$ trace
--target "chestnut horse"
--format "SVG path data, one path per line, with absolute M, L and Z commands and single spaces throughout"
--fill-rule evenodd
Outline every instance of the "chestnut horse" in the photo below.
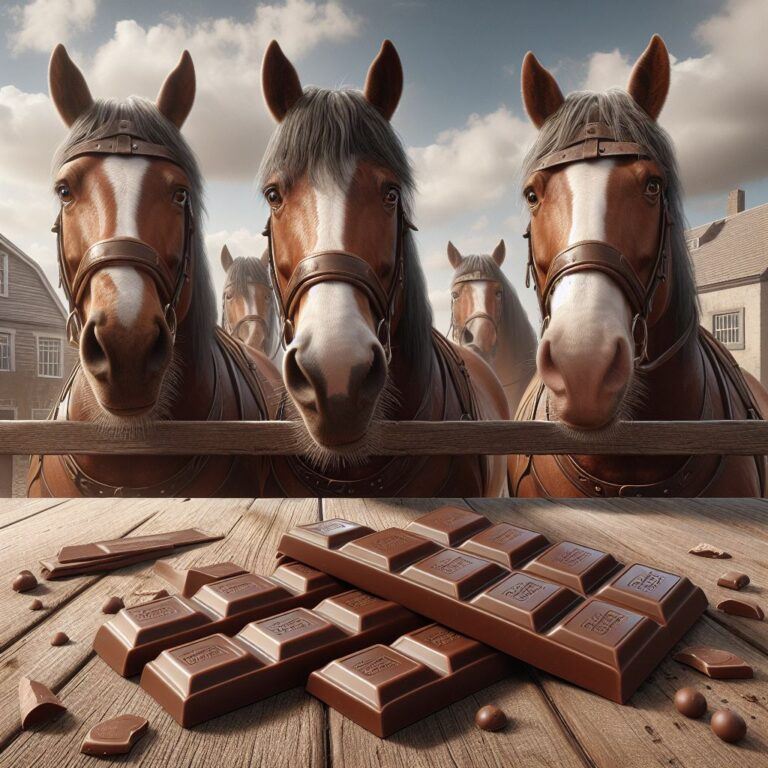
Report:
M 462 255 L 450 241 L 447 247 L 448 259 L 454 270 L 451 286 L 451 321 L 448 334 L 454 342 L 470 349 L 478 354 L 493 368 L 504 390 L 511 415 L 516 412 L 521 398 L 535 373 L 537 338 L 514 288 L 501 270 L 506 250 L 502 239 L 490 255 Z
M 274 295 L 269 276 L 267 251 L 260 258 L 250 257 L 233 257 L 225 244 L 221 252 L 221 264 L 226 276 L 222 296 L 222 313 L 221 322 L 223 329 L 250 349 L 267 356 L 277 366 L 282 362 L 282 351 L 279 334 L 280 329 Z
M 261 77 L 266 104 L 279 125 L 263 159 L 260 176 L 270 214 L 267 226 L 271 266 L 286 347 L 283 368 L 286 391 L 279 417 L 299 419 L 304 458 L 276 458 L 273 463 L 278 492 L 288 495 L 431 496 L 497 496 L 507 487 L 504 457 L 463 456 L 377 457 L 378 431 L 370 427 L 374 419 L 418 420 L 507 419 L 508 411 L 503 392 L 492 370 L 473 352 L 452 345 L 432 329 L 432 317 L 409 218 L 412 205 L 413 181 L 407 156 L 390 123 L 402 92 L 403 74 L 396 48 L 387 40 L 369 69 L 364 91 L 303 89 L 294 68 L 273 40 L 265 55 Z
M 196 75 L 188 52 L 161 87 L 156 104 L 134 96 L 124 101 L 94 101 L 82 74 L 60 44 L 53 52 L 49 74 L 52 100 L 70 131 L 56 156 L 54 189 L 61 206 L 56 226 L 61 283 L 70 306 L 68 329 L 71 342 L 79 346 L 79 360 L 51 418 L 97 422 L 118 438 L 142 434 L 151 420 L 259 420 L 267 418 L 266 402 L 273 392 L 267 380 L 278 375 L 265 358 L 252 363 L 241 345 L 216 328 L 215 300 L 206 261 L 201 230 L 202 182 L 195 158 L 179 131 L 193 104 Z M 27 488 L 30 496 L 213 496 L 251 496 L 259 493 L 269 465 L 256 457 L 185 456 L 52 455 L 32 458 Z
M 670 76 L 669 56 L 662 40 L 655 35 L 632 71 L 627 92 L 575 93 L 564 99 L 555 80 L 529 52 L 522 69 L 523 102 L 540 133 L 525 162 L 523 195 L 530 210 L 529 273 L 538 294 L 545 329 L 538 350 L 536 376 L 517 413 L 521 419 L 555 419 L 588 439 L 590 431 L 608 428 L 618 419 L 651 420 L 698 420 L 759 418 L 768 411 L 768 394 L 699 323 L 696 290 L 685 242 L 680 183 L 671 141 L 656 121 L 667 94 Z M 765 461 L 763 456 L 519 456 L 510 458 L 511 491 L 524 496 L 761 496 L 764 492 Z

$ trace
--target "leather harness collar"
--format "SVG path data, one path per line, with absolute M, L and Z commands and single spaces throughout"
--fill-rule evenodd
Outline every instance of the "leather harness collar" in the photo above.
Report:
M 164 305 L 164 317 L 171 335 L 175 337 L 177 327 L 176 308 L 189 275 L 194 219 L 191 199 L 188 193 L 184 205 L 183 241 L 181 258 L 175 273 L 171 270 L 155 249 L 140 239 L 129 237 L 113 237 L 92 244 L 85 253 L 72 277 L 68 274 L 63 241 L 63 203 L 52 229 L 57 236 L 57 253 L 60 286 L 64 291 L 69 310 L 66 326 L 70 343 L 77 344 L 83 326 L 78 305 L 93 275 L 107 266 L 130 266 L 147 272 L 157 285 Z M 183 167 L 181 159 L 168 147 L 148 141 L 130 119 L 118 118 L 100 128 L 92 137 L 73 146 L 62 156 L 61 165 L 84 155 L 109 155 L 138 156 L 162 159 Z

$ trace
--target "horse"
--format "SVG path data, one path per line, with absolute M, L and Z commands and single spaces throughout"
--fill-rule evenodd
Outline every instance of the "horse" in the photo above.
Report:
M 540 132 L 523 165 L 523 197 L 530 213 L 528 276 L 536 291 L 544 324 L 537 356 L 537 375 L 520 403 L 518 419 L 557 421 L 587 441 L 597 430 L 609 430 L 617 420 L 695 420 L 761 418 L 768 410 L 768 394 L 754 378 L 739 368 L 728 351 L 700 326 L 696 288 L 685 238 L 680 182 L 672 142 L 656 121 L 667 96 L 670 79 L 670 58 L 662 39 L 655 35 L 632 69 L 627 89 L 602 93 L 580 92 L 564 98 L 555 79 L 529 51 L 522 66 L 522 97 L 528 115 Z M 763 456 L 511 456 L 510 461 L 511 492 L 523 496 L 649 497 L 762 496 L 765 490 L 765 461 Z
M 266 251 L 261 258 L 249 257 L 233 258 L 226 244 L 222 248 L 220 258 L 226 276 L 222 296 L 222 306 L 221 325 L 225 331 L 239 340 L 248 348 L 267 356 L 278 367 L 282 359 L 277 310 L 268 270 Z
M 402 93 L 403 70 L 393 43 L 385 41 L 369 69 L 363 91 L 302 88 L 298 74 L 275 40 L 266 49 L 262 70 L 262 86 L 266 104 L 278 126 L 269 143 L 260 168 L 261 187 L 270 212 L 266 230 L 270 268 L 275 288 L 285 350 L 282 373 L 285 387 L 277 418 L 295 420 L 301 456 L 273 458 L 274 493 L 305 496 L 497 496 L 506 489 L 505 457 L 465 456 L 378 457 L 380 431 L 371 424 L 380 419 L 429 421 L 508 418 L 507 400 L 492 370 L 472 351 L 454 346 L 432 328 L 432 315 L 411 225 L 413 179 L 408 157 L 390 123 Z
M 504 389 L 511 415 L 515 413 L 522 396 L 535 373 L 537 337 L 516 292 L 501 269 L 506 253 L 506 246 L 502 238 L 491 255 L 462 255 L 450 240 L 447 246 L 448 260 L 454 270 L 451 285 L 451 316 L 449 334 L 455 343 L 467 347 L 481 356 L 494 370 Z
M 49 71 L 50 96 L 69 132 L 56 154 L 54 191 L 61 205 L 55 225 L 60 278 L 70 312 L 66 327 L 70 342 L 78 347 L 79 359 L 50 418 L 94 422 L 119 439 L 145 435 L 153 420 L 264 420 L 278 373 L 265 358 L 255 361 L 242 344 L 216 328 L 216 304 L 204 250 L 202 231 L 202 179 L 194 155 L 180 132 L 195 100 L 195 70 L 187 51 L 165 80 L 154 103 L 138 97 L 94 101 L 83 75 L 61 44 L 53 50 Z M 257 457 L 195 456 L 47 455 L 32 457 L 28 477 L 29 496 L 249 496 L 259 494 L 269 465 Z

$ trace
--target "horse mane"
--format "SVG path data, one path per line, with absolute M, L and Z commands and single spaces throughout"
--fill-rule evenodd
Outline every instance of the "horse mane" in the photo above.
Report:
M 694 317 L 698 322 L 699 306 L 692 264 L 684 236 L 685 220 L 682 202 L 682 188 L 674 150 L 671 139 L 664 129 L 647 115 L 624 90 L 613 89 L 603 93 L 576 92 L 569 95 L 559 110 L 546 121 L 539 131 L 536 141 L 524 159 L 522 173 L 523 181 L 530 176 L 538 162 L 546 155 L 564 148 L 588 122 L 598 120 L 608 125 L 614 132 L 618 140 L 638 143 L 646 148 L 650 156 L 663 170 L 666 181 L 666 195 L 672 224 L 670 231 L 672 282 L 670 306 L 675 314 L 679 332 L 688 327 Z
M 278 175 L 287 188 L 306 173 L 313 182 L 329 177 L 340 181 L 346 179 L 351 165 L 364 159 L 386 168 L 396 177 L 401 187 L 404 212 L 410 219 L 413 206 L 414 181 L 410 162 L 399 138 L 389 122 L 365 98 L 360 91 L 307 88 L 300 99 L 294 104 L 271 138 L 259 168 L 259 179 L 263 186 L 272 175 Z M 412 370 L 418 375 L 429 368 L 432 358 L 432 312 L 414 238 L 408 230 L 403 237 L 403 249 L 405 274 L 401 315 L 391 343 L 399 348 Z
M 201 223 L 205 212 L 202 176 L 194 154 L 179 130 L 165 117 L 161 114 L 153 102 L 140 97 L 132 96 L 124 100 L 110 99 L 97 101 L 73 123 L 68 135 L 54 156 L 52 170 L 55 176 L 62 164 L 61 160 L 74 145 L 87 140 L 102 127 L 118 119 L 129 119 L 148 141 L 166 146 L 172 151 L 190 182 L 192 210 L 196 224 L 192 237 L 192 260 L 193 298 L 187 318 L 179 329 L 179 335 L 184 334 L 189 343 L 193 359 L 183 362 L 198 367 L 204 365 L 212 343 L 217 314 L 215 296 L 204 245 Z
M 535 332 L 516 291 L 500 267 L 494 260 L 491 255 L 475 255 L 471 254 L 465 256 L 452 277 L 452 282 L 468 274 L 478 274 L 480 279 L 485 279 L 500 283 L 503 291 L 502 312 L 500 326 L 510 335 L 509 339 L 511 346 L 518 350 L 523 344 L 532 348 L 534 357 L 537 341 Z M 529 366 L 533 364 L 531 360 L 519 361 Z

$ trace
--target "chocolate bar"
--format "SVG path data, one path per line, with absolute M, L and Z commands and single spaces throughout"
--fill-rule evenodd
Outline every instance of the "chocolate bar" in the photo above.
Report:
M 704 593 L 685 577 L 640 564 L 622 565 L 609 554 L 574 542 L 549 543 L 542 535 L 505 522 L 497 524 L 468 510 L 447 507 L 415 520 L 404 529 L 390 528 L 379 532 L 339 518 L 297 527 L 282 537 L 278 553 L 309 564 L 383 598 L 392 599 L 425 616 L 550 673 L 623 704 L 703 612 L 707 604 Z
M 299 685 L 305 685 L 309 673 L 335 658 L 379 642 L 388 642 L 423 623 L 423 619 L 397 604 L 354 590 L 325 599 L 313 609 L 298 608 L 250 623 L 234 637 L 215 634 L 166 650 L 144 667 L 140 684 L 181 726 L 189 727 Z
M 161 560 L 154 564 L 154 572 L 175 589 L 184 597 L 191 597 L 204 585 L 212 582 L 246 573 L 245 569 L 231 562 L 225 562 L 202 566 L 197 566 L 186 569 L 176 568 L 167 561 Z
M 310 675 L 306 690 L 366 729 L 383 738 L 461 699 L 497 682 L 511 671 L 512 662 L 510 658 L 478 642 L 437 624 L 432 624 L 403 635 L 390 646 L 375 645 L 335 660 Z
M 314 605 L 326 597 L 339 593 L 348 588 L 329 576 L 301 563 L 289 563 L 278 566 L 270 577 L 247 573 L 206 584 L 191 598 L 169 596 L 120 610 L 114 617 L 102 624 L 94 638 L 93 649 L 119 674 L 126 677 L 138 674 L 146 663 L 168 648 L 215 633 L 234 634 L 251 621 L 289 609 Z

